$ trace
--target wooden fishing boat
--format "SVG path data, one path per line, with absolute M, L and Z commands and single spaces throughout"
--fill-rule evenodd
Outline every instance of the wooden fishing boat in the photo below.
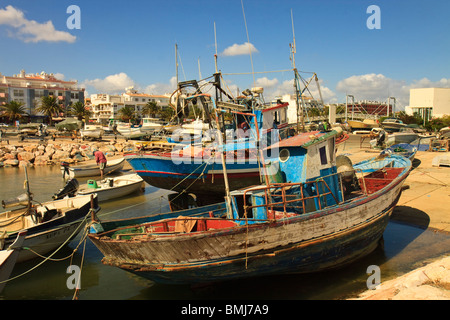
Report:
M 39 203 L 31 205 L 31 197 L 23 197 L 20 199 L 15 199 L 2 202 L 4 209 L 10 206 L 23 205 L 28 205 L 26 207 L 0 213 L 0 228 L 2 248 L 6 248 L 14 242 L 20 232 L 24 231 L 28 232 L 22 245 L 32 250 L 21 250 L 16 262 L 25 261 L 36 257 L 35 252 L 41 255 L 44 255 L 56 249 L 62 244 L 77 235 L 82 229 L 91 210 L 95 212 L 99 210 L 97 195 L 86 195 Z
M 403 156 L 413 161 L 416 154 L 418 150 L 418 146 L 406 143 L 400 143 L 387 148 L 381 152 L 381 156 L 387 153 L 395 154 L 398 155 Z
M 86 184 L 80 185 L 78 190 L 77 195 L 84 195 L 97 194 L 99 202 L 122 197 L 136 192 L 144 188 L 144 183 L 143 179 L 136 174 L 129 174 L 111 178 L 107 178 L 102 181 L 88 180 Z
M 0 251 L 0 293 L 2 292 L 13 270 L 17 260 L 17 258 L 21 249 L 26 235 L 26 231 L 21 231 L 23 232 L 18 233 L 17 237 L 14 243 L 13 243 L 6 249 Z
M 104 264 L 114 266 L 157 282 L 173 284 L 192 284 L 277 274 L 314 272 L 342 266 L 370 253 L 376 248 L 389 221 L 390 216 L 400 196 L 403 183 L 411 170 L 411 161 L 404 157 L 390 154 L 371 159 L 353 166 L 349 160 L 338 166 L 335 153 L 335 131 L 329 132 L 308 132 L 281 141 L 270 147 L 274 152 L 278 149 L 278 158 L 264 164 L 265 184 L 233 191 L 227 194 L 224 202 L 214 211 L 209 207 L 186 210 L 175 215 L 95 223 L 88 236 L 105 257 L 101 260 Z
M 100 170 L 98 165 L 93 161 L 79 165 L 74 166 L 70 166 L 66 163 L 62 163 L 61 167 L 61 171 L 63 175 L 63 177 L 72 178 L 87 177 L 91 177 L 100 176 Z M 125 163 L 125 159 L 123 157 L 115 159 L 107 159 L 107 164 L 104 170 L 104 175 L 114 172 L 116 172 L 122 169 Z

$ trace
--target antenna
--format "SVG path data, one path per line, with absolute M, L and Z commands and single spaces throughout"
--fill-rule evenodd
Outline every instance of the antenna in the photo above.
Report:
M 175 56 L 176 64 L 175 62 L 176 68 L 176 82 L 178 86 L 178 59 L 177 44 L 175 44 Z
M 294 24 L 293 17 L 293 13 L 291 8 L 291 19 L 292 27 L 293 39 L 293 43 L 291 47 L 292 53 L 292 60 L 294 70 L 296 68 L 295 63 L 296 44 L 295 37 Z
M 246 21 L 244 9 L 243 0 L 241 0 L 242 9 L 244 20 L 246 31 L 248 47 L 249 47 L 250 56 L 252 71 L 254 87 L 256 85 L 255 78 L 255 76 L 253 66 L 252 54 L 251 50 L 251 46 L 249 38 L 248 30 Z
M 218 72 L 217 57 L 218 57 L 217 50 L 217 44 L 216 29 L 216 25 L 214 21 L 214 30 L 215 46 L 215 56 L 214 54 L 215 60 L 215 70 L 216 74 Z

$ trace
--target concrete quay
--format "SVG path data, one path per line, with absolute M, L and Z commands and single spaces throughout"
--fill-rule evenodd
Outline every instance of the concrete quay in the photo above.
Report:
M 439 232 L 450 233 L 450 166 L 433 166 L 433 158 L 444 155 L 450 157 L 450 152 L 444 153 L 440 152 L 420 151 L 416 153 L 412 170 L 405 182 L 401 197 L 391 219 Z M 374 290 L 368 290 L 351 299 L 360 300 L 450 300 L 450 256 L 445 256 L 431 262 L 427 265 L 412 271 L 397 278 L 383 282 Z M 369 148 L 368 142 L 359 147 L 360 137 L 356 135 L 351 135 L 350 139 L 338 148 L 338 154 L 345 154 L 355 163 L 375 156 L 380 152 Z

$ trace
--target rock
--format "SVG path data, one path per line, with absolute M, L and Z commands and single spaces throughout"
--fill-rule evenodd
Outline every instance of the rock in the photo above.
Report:
M 46 164 L 50 161 L 50 157 L 46 155 L 42 155 L 40 156 L 36 156 L 34 162 L 35 165 L 48 165 Z
M 23 150 L 27 152 L 34 153 L 37 149 L 37 145 L 28 145 L 30 146 L 26 146 L 22 149 L 25 149 Z
M 20 161 L 30 161 L 34 160 L 35 156 L 33 153 L 25 151 L 18 153 L 17 158 Z
M 450 292 L 442 290 L 436 287 L 429 285 L 420 285 L 422 286 L 412 287 L 401 291 L 392 298 L 392 300 L 450 300 Z
M 4 166 L 18 166 L 19 164 L 19 160 L 15 159 L 9 159 L 4 161 Z
M 19 167 L 24 167 L 22 166 L 31 167 L 34 165 L 29 161 L 25 160 L 21 160 L 20 162 L 19 160 Z
M 5 154 L 5 156 L 4 156 L 6 160 L 13 160 L 17 159 L 17 153 L 16 151 L 12 151 L 12 152 Z
M 56 150 L 54 154 L 52 156 L 52 160 L 54 161 L 63 160 L 61 159 L 66 159 L 70 158 L 70 153 L 67 151 L 60 150 Z

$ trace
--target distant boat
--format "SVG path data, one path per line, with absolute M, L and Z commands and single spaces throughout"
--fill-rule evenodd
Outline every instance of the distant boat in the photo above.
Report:
M 80 133 L 83 140 L 90 139 L 92 139 L 101 140 L 104 133 L 104 130 L 102 126 L 98 125 L 88 125 L 86 124 L 83 129 L 80 130 Z
M 91 161 L 89 163 L 73 166 L 68 165 L 64 163 L 61 166 L 61 170 L 63 177 L 72 178 L 87 177 L 91 177 L 100 176 L 100 170 L 98 165 L 95 162 Z M 107 164 L 104 170 L 105 175 L 122 169 L 125 163 L 123 157 L 117 159 L 107 160 Z
M 129 174 L 111 178 L 107 178 L 102 181 L 88 180 L 86 184 L 80 185 L 78 190 L 77 195 L 82 195 L 97 194 L 99 202 L 114 199 L 128 195 L 143 189 L 144 185 L 144 181 L 136 174 Z
M 387 148 L 380 153 L 381 155 L 392 154 L 399 155 L 407 158 L 412 161 L 413 161 L 416 153 L 418 151 L 417 146 L 407 143 L 402 143 L 400 144 L 392 145 L 391 147 Z
M 156 131 L 158 131 L 162 129 L 164 125 L 162 121 L 160 119 L 156 118 L 143 118 L 142 121 L 141 131 L 149 131 L 150 133 Z
M 381 124 L 381 127 L 387 131 L 390 132 L 394 132 L 398 131 L 402 128 L 406 127 L 406 123 L 405 125 L 402 120 L 395 118 L 387 118 L 389 119 L 385 119 Z
M 297 135 L 280 141 L 273 147 L 279 149 L 279 157 L 266 165 L 265 184 L 244 188 L 227 194 L 223 203 L 155 216 L 99 222 L 93 224 L 89 238 L 104 256 L 101 263 L 117 267 L 156 282 L 171 284 L 192 284 L 241 279 L 258 276 L 316 272 L 340 267 L 367 255 L 377 247 L 402 191 L 402 186 L 411 169 L 411 161 L 401 156 L 390 155 L 374 158 L 359 164 L 346 166 L 343 172 L 337 165 L 335 154 L 335 132 L 316 132 Z
M 364 119 L 363 121 L 351 120 L 347 120 L 348 125 L 353 129 L 351 130 L 359 130 L 363 129 L 370 130 L 373 128 L 379 127 L 377 121 L 369 119 Z
M 0 250 L 0 293 L 2 292 L 6 284 L 6 282 L 9 278 L 13 270 L 24 241 L 27 233 L 26 230 L 18 233 L 16 240 L 6 249 Z
M 410 143 L 418 139 L 419 138 L 419 134 L 414 131 L 415 130 L 404 128 L 403 128 L 396 132 L 392 133 L 388 135 L 386 141 L 386 145 L 389 146 L 396 145 L 402 143 Z

